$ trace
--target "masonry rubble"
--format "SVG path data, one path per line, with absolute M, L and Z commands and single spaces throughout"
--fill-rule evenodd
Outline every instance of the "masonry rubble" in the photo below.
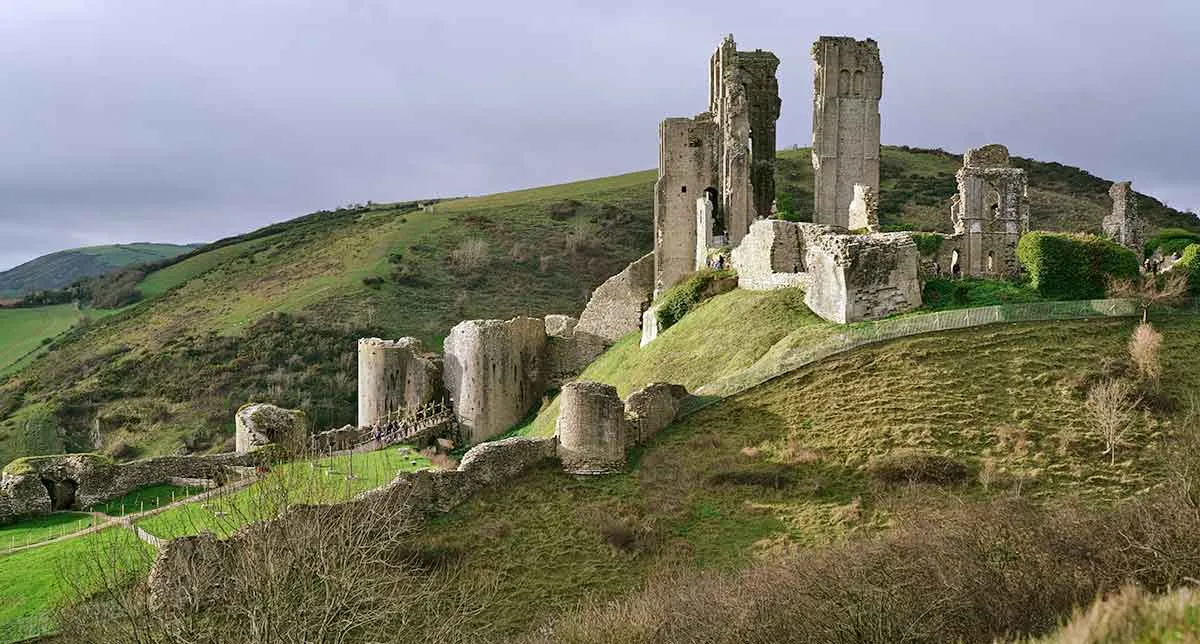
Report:
M 282 446 L 289 451 L 299 452 L 308 447 L 308 421 L 303 411 L 284 409 L 267 403 L 251 403 L 241 407 L 235 415 L 235 436 L 236 452 L 242 454 L 259 447 L 274 443 Z

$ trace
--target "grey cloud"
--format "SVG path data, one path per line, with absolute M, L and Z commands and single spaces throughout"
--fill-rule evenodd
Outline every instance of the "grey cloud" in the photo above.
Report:
M 1178 207 L 1200 208 L 1200 184 L 1189 161 L 1200 142 L 1193 114 L 1200 92 L 1189 80 L 1199 66 L 1200 7 L 1189 0 L 1144 2 L 1011 0 L 1002 7 L 939 0 L 802 3 L 785 0 L 740 3 L 736 12 L 713 0 L 452 2 L 281 0 L 215 3 L 198 0 L 43 0 L 0 7 L 0 75 L 5 85 L 0 114 L 0 267 L 73 244 L 144 240 L 184 242 L 213 239 L 344 202 L 484 193 L 654 167 L 656 123 L 666 115 L 690 115 L 705 106 L 707 57 L 725 33 L 734 32 L 741 46 L 778 52 L 784 108 L 779 128 L 781 145 L 808 144 L 811 119 L 810 43 L 820 34 L 848 34 L 879 39 L 886 67 L 882 125 L 884 142 L 960 150 L 989 141 L 1006 142 L 1015 154 L 1078 165 L 1105 177 L 1127 179 Z

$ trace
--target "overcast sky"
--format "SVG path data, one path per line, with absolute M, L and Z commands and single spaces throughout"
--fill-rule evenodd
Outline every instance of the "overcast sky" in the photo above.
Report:
M 665 116 L 690 116 L 706 108 L 707 58 L 726 32 L 734 34 L 741 49 L 768 48 L 781 56 L 779 146 L 807 145 L 811 138 L 811 43 L 819 34 L 873 37 L 880 43 L 885 68 L 882 142 L 962 151 L 987 142 L 1003 142 L 1017 155 L 1077 165 L 1109 179 L 1132 179 L 1137 187 L 1183 209 L 1200 209 L 1200 3 L 1195 0 L 1006 0 L 750 1 L 390 0 L 0 0 L 0 270 L 47 252 L 74 246 L 133 241 L 204 242 L 321 209 L 357 202 L 487 193 L 650 168 L 657 164 L 656 124 Z

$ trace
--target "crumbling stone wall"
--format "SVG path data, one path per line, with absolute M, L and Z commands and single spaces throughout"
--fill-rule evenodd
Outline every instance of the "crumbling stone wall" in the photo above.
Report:
M 520 317 L 509 320 L 476 320 L 464 321 L 452 328 L 444 343 L 444 368 L 445 386 L 452 400 L 465 440 L 472 443 L 482 442 L 505 431 L 524 417 L 539 404 L 546 390 L 547 374 L 544 362 L 547 342 L 545 323 L 542 319 Z
M 815 196 L 814 222 L 850 229 L 848 214 L 856 183 L 868 186 L 877 194 L 879 189 L 880 127 L 879 101 L 882 94 L 883 68 L 877 43 L 870 39 L 859 41 L 849 37 L 822 36 L 811 48 L 814 67 L 813 140 L 812 152 Z
M 775 74 L 779 61 L 773 53 L 760 50 L 750 52 L 738 51 L 731 35 L 724 40 L 710 60 L 709 110 L 692 118 L 668 118 L 660 125 L 659 174 L 655 192 L 655 295 L 660 294 L 694 271 L 701 253 L 698 249 L 704 240 L 697 237 L 697 200 L 713 194 L 713 220 L 723 222 L 729 243 L 736 246 L 747 233 L 754 219 L 767 216 L 774 200 L 774 178 L 776 139 L 775 125 L 781 106 Z
M 289 452 L 300 452 L 308 446 L 308 421 L 306 416 L 301 410 L 289 410 L 265 403 L 253 403 L 242 406 L 235 415 L 235 438 L 236 452 L 241 454 L 272 443 L 280 445 Z
M 358 426 L 373 427 L 389 413 L 404 408 L 416 408 L 444 397 L 441 362 L 436 354 L 426 352 L 421 342 L 414 338 L 407 337 L 396 340 L 385 340 L 377 338 L 361 338 L 358 343 Z
M 281 534 L 311 534 L 315 526 L 337 525 L 349 518 L 383 515 L 389 518 L 388 525 L 397 530 L 415 530 L 426 518 L 450 511 L 483 489 L 503 483 L 552 458 L 556 448 L 556 439 L 516 437 L 477 445 L 466 453 L 455 471 L 400 472 L 387 486 L 366 492 L 345 503 L 296 507 L 278 518 L 245 526 L 227 539 L 220 540 L 209 534 L 173 539 L 160 549 L 148 578 L 151 601 L 157 610 L 176 610 L 221 600 L 229 595 L 230 568 L 245 560 L 243 553 L 265 544 L 279 543 Z
M 919 271 L 919 254 L 910 234 L 896 233 L 860 235 L 830 235 L 803 225 L 806 264 L 812 274 L 811 285 L 805 295 L 805 304 L 822 318 L 843 324 L 856 321 L 881 318 L 918 308 L 922 305 Z
M 1021 235 L 1029 230 L 1029 209 L 1026 174 L 1023 169 L 1011 167 L 1008 149 L 997 143 L 967 151 L 962 167 L 957 173 L 958 192 L 952 200 L 951 215 L 956 235 L 948 238 L 939 255 L 938 262 L 950 276 L 992 276 L 1015 277 L 1021 271 L 1015 248 Z
M 642 314 L 652 301 L 655 285 L 655 253 L 648 253 L 602 284 L 594 291 L 579 319 L 576 333 L 597 337 L 610 344 L 639 329 Z
M 544 318 L 547 337 L 545 362 L 547 375 L 546 388 L 556 388 L 577 375 L 611 344 L 607 340 L 580 330 L 578 320 L 569 316 L 552 314 Z
M 1103 229 L 1105 234 L 1118 243 L 1136 251 L 1140 256 L 1143 252 L 1143 246 L 1144 226 L 1138 214 L 1136 195 L 1132 188 L 1132 183 L 1128 181 L 1113 183 L 1108 192 L 1113 202 L 1112 211 L 1103 221 Z
M 165 483 L 179 479 L 201 479 L 222 483 L 231 475 L 233 467 L 257 465 L 273 458 L 276 453 L 268 449 L 244 454 L 231 453 L 215 455 L 158 457 L 117 464 L 107 457 L 94 454 L 68 454 L 17 459 L 5 467 L 0 477 L 0 522 L 27 515 L 42 514 L 55 510 L 84 508 L 116 498 L 142 487 Z
M 922 305 L 918 250 L 908 233 L 854 235 L 842 234 L 833 226 L 772 220 L 765 220 L 754 223 L 749 236 L 732 252 L 740 287 L 759 291 L 798 286 L 805 290 L 805 303 L 816 313 L 825 319 L 841 323 L 878 318 L 913 309 Z
M 880 228 L 878 217 L 878 201 L 874 190 L 871 186 L 862 184 L 854 184 L 854 197 L 849 206 L 848 221 L 849 230 L 872 233 L 879 232 Z
M 673 421 L 688 393 L 684 387 L 672 384 L 654 383 L 630 395 L 623 403 L 614 387 L 603 383 L 578 380 L 565 386 L 560 398 L 560 413 L 556 423 L 557 453 L 565 472 L 574 474 L 593 475 L 623 471 L 626 465 L 628 449 L 651 438 Z
M 810 281 L 804 262 L 804 253 L 799 234 L 799 227 L 793 223 L 781 220 L 768 219 L 756 222 L 740 245 L 732 251 L 732 263 L 737 272 L 739 288 L 750 290 L 768 290 L 796 286 L 807 288 Z

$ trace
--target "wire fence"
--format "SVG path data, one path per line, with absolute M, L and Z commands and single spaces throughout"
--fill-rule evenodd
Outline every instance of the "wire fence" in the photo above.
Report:
M 825 338 L 789 350 L 767 362 L 762 361 L 739 373 L 699 388 L 696 393 L 701 396 L 723 398 L 740 392 L 825 358 L 873 343 L 921 334 L 1002 323 L 1140 316 L 1143 310 L 1136 299 L 1092 300 L 1013 304 L 934 312 L 853 324 L 838 328 Z M 1171 308 L 1152 309 L 1161 314 L 1200 314 L 1200 298 L 1190 298 Z M 707 405 L 702 404 L 689 409 L 689 414 Z

